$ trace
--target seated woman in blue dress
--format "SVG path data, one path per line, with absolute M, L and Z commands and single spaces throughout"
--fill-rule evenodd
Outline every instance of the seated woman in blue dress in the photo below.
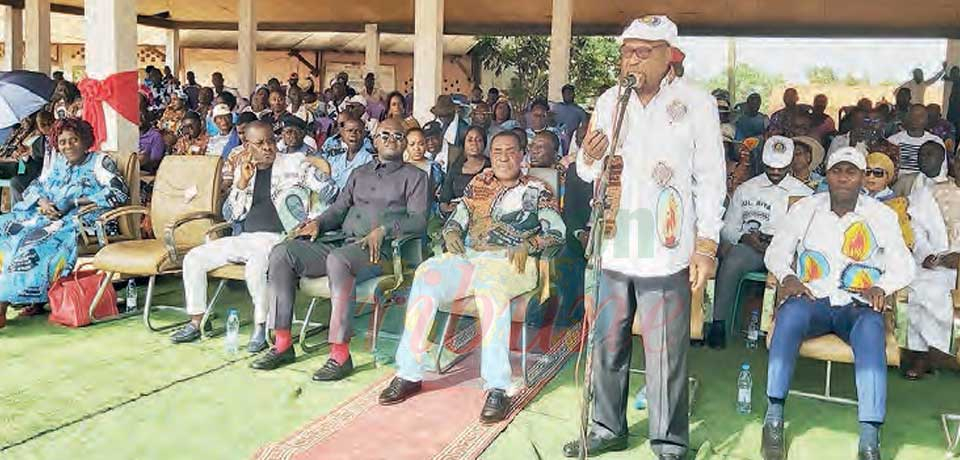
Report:
M 93 132 L 89 124 L 79 119 L 66 118 L 57 121 L 49 138 L 60 152 L 49 174 L 38 179 L 25 190 L 23 200 L 15 205 L 10 213 L 0 216 L 0 328 L 5 327 L 7 306 L 47 303 L 47 290 L 57 279 L 70 273 L 76 263 L 81 219 L 84 226 L 92 226 L 97 217 L 105 211 L 122 204 L 127 200 L 128 193 L 114 160 L 106 154 L 90 151 L 93 141 Z M 96 205 L 97 209 L 78 218 L 78 210 L 90 204 Z

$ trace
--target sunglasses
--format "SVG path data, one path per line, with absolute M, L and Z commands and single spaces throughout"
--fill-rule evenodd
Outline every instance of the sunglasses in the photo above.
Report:
M 878 178 L 882 178 L 886 176 L 886 171 L 883 169 L 876 168 L 872 169 L 868 169 L 866 172 L 868 176 L 872 176 Z
M 386 131 L 378 133 L 378 135 L 381 140 L 385 142 L 390 140 L 392 138 L 394 141 L 399 142 L 405 138 L 405 134 L 401 132 L 391 132 Z
M 639 58 L 644 59 L 650 57 L 653 52 L 658 49 L 668 47 L 671 45 L 664 43 L 651 46 L 625 47 L 621 47 L 621 53 L 625 56 L 634 55 Z

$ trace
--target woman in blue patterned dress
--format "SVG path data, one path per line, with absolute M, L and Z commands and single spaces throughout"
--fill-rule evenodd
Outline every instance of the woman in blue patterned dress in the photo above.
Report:
M 0 216 L 0 328 L 5 327 L 6 310 L 9 305 L 40 304 L 47 302 L 47 291 L 53 282 L 72 271 L 76 262 L 81 219 L 85 226 L 92 226 L 96 218 L 104 212 L 125 202 L 127 198 L 127 190 L 114 161 L 106 154 L 89 151 L 93 143 L 93 134 L 90 125 L 84 121 L 70 118 L 57 121 L 50 136 L 60 153 L 49 175 L 36 180 L 24 193 L 23 200 L 15 205 L 10 213 Z M 97 205 L 97 210 L 78 218 L 78 210 L 89 204 Z

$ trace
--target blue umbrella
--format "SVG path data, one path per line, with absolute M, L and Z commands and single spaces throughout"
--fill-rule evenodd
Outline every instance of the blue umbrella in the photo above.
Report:
M 9 72 L 0 72 L 0 129 L 13 126 L 42 108 L 48 103 L 54 91 L 56 83 L 44 74 L 30 71 L 13 71 Z

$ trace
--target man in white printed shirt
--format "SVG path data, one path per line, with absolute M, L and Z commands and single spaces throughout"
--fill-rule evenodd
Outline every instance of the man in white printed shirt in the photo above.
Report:
M 627 448 L 626 408 L 634 314 L 639 314 L 644 330 L 651 447 L 660 459 L 682 459 L 687 453 L 689 441 L 687 370 L 686 354 L 689 347 L 691 290 L 699 289 L 714 270 L 725 195 L 724 154 L 716 101 L 711 95 L 675 75 L 672 64 L 679 61 L 677 27 L 666 16 L 650 16 L 633 21 L 621 37 L 621 75 L 634 75 L 639 83 L 630 95 L 616 154 L 609 159 L 608 216 L 603 234 L 599 297 L 589 303 L 598 305 L 593 347 L 593 413 L 586 445 L 589 455 Z M 619 99 L 625 88 L 617 85 L 598 97 L 592 123 L 577 159 L 578 175 L 587 182 L 597 179 L 612 136 Z M 564 455 L 575 458 L 581 451 L 579 440 L 564 445 Z M 637 302 L 626 301 L 632 287 Z M 622 164 L 622 181 L 616 172 Z
M 885 418 L 886 386 L 886 335 L 883 314 L 885 297 L 908 285 L 914 277 L 915 265 L 902 237 L 896 214 L 885 205 L 861 193 L 866 165 L 864 154 L 853 147 L 845 147 L 832 154 L 828 160 L 826 179 L 830 193 L 821 193 L 796 202 L 785 218 L 790 225 L 780 226 L 765 256 L 765 264 L 778 280 L 786 300 L 778 310 L 769 353 L 767 393 L 769 402 L 764 424 L 761 449 L 764 460 L 780 460 L 785 458 L 783 409 L 801 343 L 806 339 L 832 333 L 837 335 L 853 348 L 855 372 L 859 405 L 860 437 L 859 460 L 880 460 L 879 429 Z M 796 271 L 791 263 L 796 259 Z
M 786 213 L 790 197 L 805 197 L 814 193 L 809 187 L 788 173 L 794 154 L 794 143 L 792 139 L 781 136 L 772 136 L 766 141 L 762 154 L 762 160 L 765 166 L 765 173 L 755 177 L 740 185 L 735 191 L 728 205 L 721 234 L 721 260 L 716 280 L 716 292 L 713 315 L 713 324 L 708 337 L 708 344 L 713 348 L 723 348 L 725 344 L 725 321 L 729 312 L 735 308 L 736 295 L 740 278 L 748 272 L 765 269 L 763 257 L 778 226 Z

